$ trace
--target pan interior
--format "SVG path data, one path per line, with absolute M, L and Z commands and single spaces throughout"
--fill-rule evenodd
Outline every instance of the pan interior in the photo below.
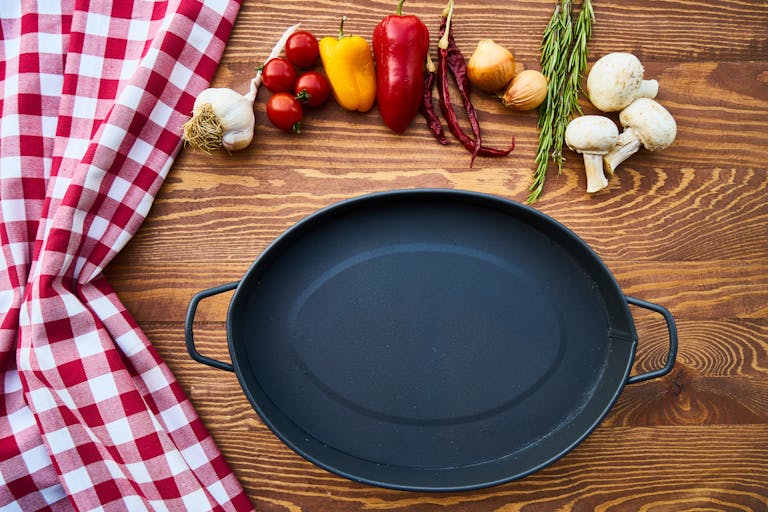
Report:
M 244 277 L 230 309 L 231 349 L 243 387 L 266 422 L 297 451 L 321 464 L 353 477 L 372 468 L 385 467 L 419 471 L 444 471 L 518 459 L 530 466 L 547 461 L 530 459 L 529 453 L 541 451 L 544 459 L 553 455 L 540 447 L 560 435 L 561 451 L 584 433 L 572 425 L 589 408 L 592 422 L 609 408 L 630 362 L 625 342 L 619 344 L 621 367 L 610 369 L 618 348 L 610 333 L 616 321 L 607 301 L 624 299 L 614 293 L 612 278 L 606 283 L 580 245 L 527 209 L 509 208 L 468 196 L 403 194 L 350 203 L 318 215 L 292 229 L 265 252 Z M 329 451 L 338 454 L 338 460 L 327 461 Z M 345 461 L 353 461 L 354 468 L 344 468 Z

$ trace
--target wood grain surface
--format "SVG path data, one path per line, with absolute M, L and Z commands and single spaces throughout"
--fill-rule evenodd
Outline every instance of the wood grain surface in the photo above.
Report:
M 556 463 L 524 479 L 481 491 L 441 494 L 392 491 L 357 484 L 319 469 L 292 452 L 267 429 L 245 399 L 234 375 L 192 362 L 184 348 L 183 320 L 189 300 L 197 291 L 239 279 L 253 261 L 281 232 L 318 209 L 344 199 L 375 191 L 422 187 L 468 189 L 524 202 L 531 177 L 537 140 L 536 114 L 508 112 L 494 97 L 473 93 L 486 143 L 504 147 L 514 136 L 517 149 L 504 159 L 479 158 L 469 169 L 469 154 L 456 143 L 442 147 L 433 140 L 420 116 L 402 136 L 385 129 L 376 109 L 364 114 L 344 112 L 334 102 L 307 114 L 301 136 L 284 135 L 269 124 L 263 109 L 268 92 L 262 89 L 256 103 L 257 133 L 253 144 L 241 152 L 209 156 L 183 149 L 142 228 L 106 271 L 117 292 L 181 383 L 259 511 L 456 511 L 491 512 L 546 511 L 768 511 L 768 131 L 768 4 L 765 0 L 594 2 L 596 19 L 589 62 L 610 51 L 633 51 L 660 85 L 658 99 L 678 120 L 678 138 L 670 149 L 656 153 L 642 151 L 623 164 L 604 192 L 587 196 L 581 157 L 567 150 L 562 174 L 551 171 L 542 198 L 534 207 L 564 223 L 591 245 L 612 271 L 625 293 L 668 307 L 678 322 L 680 348 L 675 368 L 665 377 L 625 387 L 609 415 L 587 440 Z M 298 21 L 318 36 L 335 35 L 340 15 L 348 15 L 346 31 L 369 38 L 376 23 L 394 10 L 395 1 L 245 1 L 213 85 L 246 91 L 248 81 L 284 28 Z M 552 1 L 456 0 L 455 40 L 468 57 L 480 38 L 491 38 L 511 49 L 524 67 L 537 68 L 540 37 L 554 6 Z M 201 352 L 228 361 L 225 326 L 228 295 L 205 300 L 196 316 L 195 331 Z M 648 371 L 663 365 L 668 337 L 659 316 L 633 308 L 640 339 L 634 372 Z M 443 2 L 408 1 L 405 11 L 419 15 L 436 35 Z M 595 110 L 584 100 L 587 114 Z

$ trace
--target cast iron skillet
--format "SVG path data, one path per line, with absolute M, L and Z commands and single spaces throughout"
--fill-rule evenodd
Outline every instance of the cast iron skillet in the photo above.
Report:
M 473 192 L 431 189 L 386 192 L 351 199 L 319 211 L 287 230 L 256 259 L 241 281 L 198 292 L 190 302 L 186 324 L 186 343 L 191 357 L 202 363 L 235 373 L 252 406 L 273 432 L 296 452 L 321 467 L 354 480 L 383 487 L 423 491 L 456 491 L 490 486 L 525 476 L 557 460 L 589 435 L 603 419 L 626 384 L 666 375 L 674 364 L 678 339 L 672 315 L 661 306 L 624 296 L 608 268 L 590 248 L 566 227 L 532 208 L 500 198 Z M 236 288 L 227 313 L 227 332 L 232 365 L 203 356 L 194 348 L 193 321 L 200 300 Z M 669 351 L 664 368 L 629 378 L 638 337 L 628 303 L 661 313 L 669 330 Z

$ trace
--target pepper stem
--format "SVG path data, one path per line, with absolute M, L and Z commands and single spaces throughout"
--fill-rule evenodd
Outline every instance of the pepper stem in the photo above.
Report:
M 397 15 L 400 16 L 402 15 L 402 7 L 405 1 L 406 0 L 399 0 L 396 12 Z
M 344 36 L 343 31 L 344 24 L 346 20 L 346 16 L 345 15 L 341 17 L 341 18 L 339 30 L 339 40 L 343 39 Z
M 443 16 L 447 16 L 447 19 L 445 31 L 438 43 L 438 47 L 444 50 L 448 48 L 448 40 L 451 28 L 451 24 L 454 5 L 454 0 L 449 0 L 448 5 L 443 12 Z
M 426 56 L 426 68 L 428 72 L 432 73 L 436 72 L 436 66 L 429 53 L 429 51 Z

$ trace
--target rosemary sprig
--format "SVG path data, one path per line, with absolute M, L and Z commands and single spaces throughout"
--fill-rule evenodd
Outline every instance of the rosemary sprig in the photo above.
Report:
M 546 101 L 539 109 L 538 125 L 539 131 L 539 142 L 535 159 L 537 166 L 532 184 L 529 189 L 528 203 L 533 203 L 541 196 L 551 158 L 556 164 L 560 173 L 562 167 L 562 150 L 566 128 L 574 111 L 582 112 L 578 102 L 581 80 L 587 65 L 588 52 L 587 47 L 591 34 L 594 15 L 591 0 L 583 0 L 578 17 L 574 23 L 573 0 L 558 0 L 542 38 L 540 63 L 542 72 L 549 80 Z
M 575 110 L 582 114 L 581 108 L 578 103 L 578 94 L 581 89 L 582 76 L 586 70 L 588 63 L 588 43 L 591 37 L 592 31 L 592 25 L 594 21 L 594 12 L 592 7 L 591 0 L 583 0 L 574 29 L 574 42 L 569 60 L 570 75 L 569 78 L 569 87 L 572 92 L 572 107 L 571 111 Z

